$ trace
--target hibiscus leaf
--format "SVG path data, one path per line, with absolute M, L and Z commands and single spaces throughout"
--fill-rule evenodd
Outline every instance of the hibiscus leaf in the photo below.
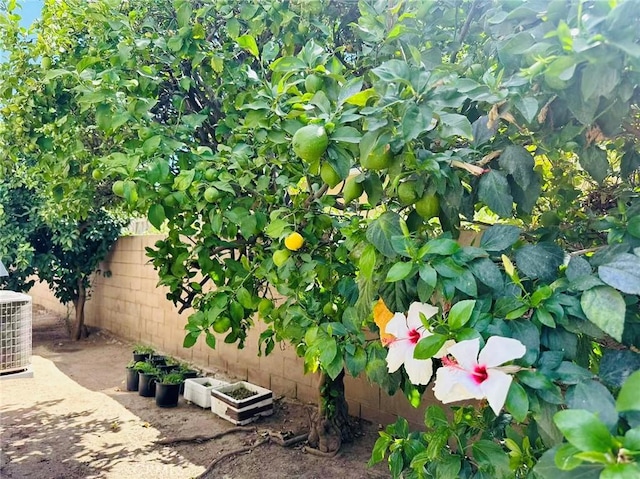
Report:
M 569 442 L 581 451 L 589 451 L 606 452 L 610 451 L 613 445 L 613 439 L 607 427 L 593 413 L 583 410 L 565 410 L 559 412 L 554 415 L 554 422 Z
M 635 371 L 625 382 L 619 393 L 616 403 L 617 410 L 621 412 L 626 411 L 640 411 L 640 396 L 637 394 L 640 389 L 640 371 Z
M 597 326 L 616 340 L 621 341 L 624 328 L 626 305 L 623 296 L 614 288 L 607 286 L 598 286 L 584 292 L 581 299 L 581 306 L 588 319 Z
M 388 282 L 396 282 L 404 279 L 410 276 L 415 272 L 413 263 L 403 262 L 398 262 L 393 265 L 388 272 L 385 281 Z
M 476 303 L 476 300 L 465 300 L 455 303 L 449 312 L 448 317 L 448 321 L 449 325 L 452 330 L 456 330 L 461 328 L 468 322 L 470 318 Z
M 506 399 L 505 406 L 506 410 L 511 414 L 516 421 L 523 422 L 527 416 L 529 408 L 529 399 L 527 393 L 521 385 L 515 382 L 512 382 Z
M 416 346 L 413 355 L 415 359 L 420 359 L 422 360 L 432 358 L 442 347 L 447 340 L 447 336 L 440 334 L 434 334 L 420 340 Z

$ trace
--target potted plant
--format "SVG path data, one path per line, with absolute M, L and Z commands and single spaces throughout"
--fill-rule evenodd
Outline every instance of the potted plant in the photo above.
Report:
M 217 415 L 237 425 L 244 425 L 256 420 L 259 417 L 273 414 L 273 398 L 272 391 L 244 381 L 240 381 L 232 384 L 211 389 L 211 410 Z
M 138 391 L 139 385 L 139 370 L 137 366 L 138 361 L 132 360 L 127 364 L 126 369 L 126 391 Z
M 185 379 L 184 386 L 184 397 L 186 401 L 191 402 L 203 408 L 211 408 L 211 390 L 218 387 L 228 385 L 228 382 L 223 381 L 208 377 L 204 377 L 202 378 L 191 378 Z
M 142 344 L 135 344 L 133 350 L 133 359 L 135 362 L 144 361 L 148 359 L 154 351 L 152 347 Z
M 157 368 L 164 374 L 167 374 L 173 372 L 179 372 L 180 366 L 179 362 L 174 358 L 170 356 L 166 356 L 164 364 L 157 364 Z
M 178 403 L 180 387 L 184 380 L 183 376 L 178 373 L 170 373 L 161 375 L 156 384 L 155 400 L 158 407 L 176 407 Z
M 155 387 L 157 378 L 160 376 L 160 371 L 152 364 L 148 362 L 139 362 L 135 364 L 139 372 L 139 383 L 138 392 L 140 396 L 147 397 L 153 397 L 155 394 Z
M 166 364 L 166 356 L 158 354 L 152 354 L 149 358 L 149 362 L 155 366 L 164 365 Z
M 198 371 L 191 368 L 188 364 L 184 363 L 179 363 L 178 369 L 174 372 L 180 373 L 185 380 L 198 377 Z M 180 389 L 180 394 L 184 394 L 184 382 Z

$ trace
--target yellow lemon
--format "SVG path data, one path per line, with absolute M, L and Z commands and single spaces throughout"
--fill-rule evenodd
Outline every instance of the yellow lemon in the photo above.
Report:
M 304 238 L 297 232 L 292 232 L 285 240 L 285 244 L 286 248 L 292 251 L 297 251 L 303 246 L 304 242 Z

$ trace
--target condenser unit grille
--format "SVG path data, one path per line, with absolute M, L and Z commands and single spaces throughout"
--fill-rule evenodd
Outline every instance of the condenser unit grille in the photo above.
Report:
M 11 373 L 26 370 L 30 366 L 32 350 L 32 312 L 31 297 L 27 295 L 10 291 L 0 291 L 0 374 Z

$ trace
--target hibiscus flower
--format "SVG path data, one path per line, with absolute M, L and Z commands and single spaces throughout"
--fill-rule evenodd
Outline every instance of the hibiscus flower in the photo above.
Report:
M 523 357 L 526 352 L 526 347 L 518 340 L 504 337 L 494 336 L 488 339 L 483 350 L 479 353 L 480 343 L 479 338 L 462 341 L 448 348 L 448 353 L 455 359 L 443 358 L 443 367 L 438 369 L 434 388 L 435 397 L 444 403 L 448 403 L 468 399 L 487 399 L 490 406 L 497 416 L 504 405 L 512 380 L 510 373 L 515 372 L 521 368 L 514 366 L 501 366 L 506 362 Z
M 402 313 L 395 313 L 385 327 L 386 343 L 388 347 L 387 360 L 388 371 L 392 373 L 398 370 L 402 364 L 411 382 L 417 385 L 421 384 L 427 385 L 433 374 L 432 359 L 414 359 L 414 350 L 420 340 L 433 334 L 423 324 L 419 315 L 423 314 L 427 320 L 438 312 L 438 308 L 426 303 L 413 302 L 410 306 L 406 316 Z M 445 346 L 434 357 L 440 357 L 445 354 Z

